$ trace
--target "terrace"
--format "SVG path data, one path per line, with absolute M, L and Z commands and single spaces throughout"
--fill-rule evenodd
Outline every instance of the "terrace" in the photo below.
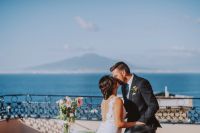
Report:
M 57 117 L 59 113 L 57 101 L 66 95 L 28 95 L 20 94 L 18 95 L 4 95 L 0 96 L 0 132 L 9 133 L 24 133 L 28 132 L 35 133 L 41 132 L 48 133 L 59 133 L 63 132 L 63 121 L 58 119 Z M 160 121 L 163 128 L 159 128 L 157 132 L 159 133 L 174 132 L 190 132 L 197 133 L 200 129 L 200 107 L 192 105 L 193 103 L 199 102 L 200 98 L 184 97 L 163 97 L 157 96 L 158 101 L 160 106 L 160 110 L 156 114 L 157 119 Z M 72 127 L 72 132 L 89 132 L 91 133 L 96 131 L 98 127 L 101 120 L 100 108 L 101 96 L 82 96 L 85 104 L 78 109 L 77 114 L 77 119 L 75 123 Z M 69 96 L 72 97 L 79 97 L 77 96 Z

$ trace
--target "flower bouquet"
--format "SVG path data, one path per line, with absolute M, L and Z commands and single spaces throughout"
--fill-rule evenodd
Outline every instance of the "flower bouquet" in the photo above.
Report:
M 58 101 L 59 109 L 59 114 L 58 118 L 65 121 L 64 124 L 64 133 L 69 133 L 70 129 L 70 127 L 75 121 L 76 115 L 75 117 L 76 113 L 77 107 L 78 109 L 81 105 L 82 107 L 83 102 L 82 97 L 80 97 L 72 99 L 70 97 L 66 96 L 65 98 Z

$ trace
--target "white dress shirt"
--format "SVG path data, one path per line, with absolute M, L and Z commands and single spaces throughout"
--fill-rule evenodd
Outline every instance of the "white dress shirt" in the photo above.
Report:
M 128 98 L 130 90 L 132 83 L 132 82 L 134 75 L 132 73 L 132 75 L 128 82 L 127 83 L 129 88 L 127 89 L 129 89 L 127 94 L 127 98 Z

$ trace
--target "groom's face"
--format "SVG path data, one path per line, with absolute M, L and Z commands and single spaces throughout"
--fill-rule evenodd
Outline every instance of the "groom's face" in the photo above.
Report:
M 120 70 L 116 68 L 116 70 L 115 68 L 112 72 L 113 77 L 118 79 L 119 80 L 123 82 L 125 82 L 125 74 L 123 70 Z

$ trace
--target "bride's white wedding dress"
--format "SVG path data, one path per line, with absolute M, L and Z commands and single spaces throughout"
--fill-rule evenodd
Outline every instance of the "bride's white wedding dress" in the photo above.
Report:
M 108 105 L 108 111 L 106 115 L 105 121 L 102 121 L 97 131 L 97 133 L 120 133 L 122 132 L 122 128 L 118 128 L 115 124 L 114 119 L 114 112 L 113 108 L 115 101 L 115 99 L 118 97 L 112 97 L 109 102 Z M 123 118 L 125 118 L 126 114 L 125 108 L 123 106 Z

